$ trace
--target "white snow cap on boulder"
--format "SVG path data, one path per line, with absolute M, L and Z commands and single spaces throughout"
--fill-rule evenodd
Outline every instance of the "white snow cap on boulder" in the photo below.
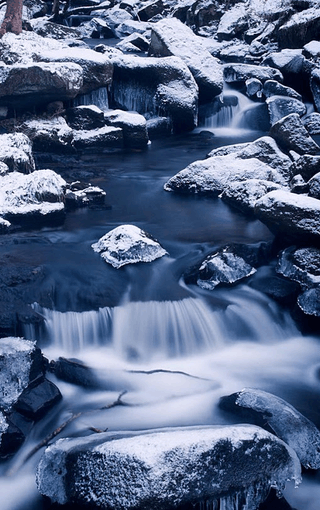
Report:
M 134 225 L 121 225 L 108 233 L 97 242 L 92 245 L 93 251 L 100 253 L 103 259 L 114 267 L 119 268 L 125 265 L 140 262 L 150 262 L 167 254 L 167 253 L 155 239 L 149 234 Z

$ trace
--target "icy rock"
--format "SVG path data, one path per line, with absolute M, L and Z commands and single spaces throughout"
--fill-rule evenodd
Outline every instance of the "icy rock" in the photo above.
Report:
M 113 101 L 122 109 L 137 112 L 141 114 L 163 115 L 171 118 L 175 131 L 188 131 L 194 128 L 197 122 L 198 87 L 190 71 L 179 57 L 148 58 L 116 54 L 111 57 L 114 67 L 113 85 L 111 91 Z
M 11 224 L 8 220 L 3 219 L 5 218 L 0 217 L 0 234 L 7 233 L 8 229 L 10 228 Z
M 47 379 L 45 379 L 35 386 L 31 386 L 25 389 L 21 394 L 15 406 L 15 409 L 24 416 L 32 420 L 38 420 L 44 416 L 55 404 L 61 400 L 62 396 L 57 386 Z
M 316 285 L 320 285 L 320 250 L 316 248 L 301 248 L 297 249 L 293 247 L 289 247 L 281 252 L 278 262 L 277 268 L 277 272 L 291 280 L 299 283 L 301 287 L 305 290 Z
M 312 7 L 312 8 L 304 10 L 295 14 L 284 24 L 279 28 L 278 35 L 278 41 L 281 48 L 300 48 L 311 41 L 318 38 L 318 36 L 320 29 L 320 8 Z
M 314 424 L 287 402 L 280 398 L 270 393 L 257 389 L 246 388 L 234 394 L 222 398 L 219 406 L 241 415 L 242 408 L 249 409 L 255 413 L 259 413 L 263 418 L 265 425 L 269 425 L 276 435 L 284 441 L 296 452 L 301 463 L 305 468 L 318 469 L 320 466 L 320 433 Z
M 249 45 L 245 43 L 238 40 L 234 40 L 228 43 L 222 43 L 222 48 L 219 52 L 219 58 L 223 60 L 223 62 L 243 62 L 249 53 Z M 210 50 L 210 46 L 208 49 Z
M 138 21 L 130 19 L 126 19 L 126 20 L 119 24 L 114 27 L 114 32 L 116 37 L 121 38 L 126 37 L 126 36 L 134 33 L 138 33 L 143 34 L 148 30 L 150 30 L 150 24 L 147 22 Z
M 147 120 L 147 130 L 149 139 L 151 140 L 171 135 L 172 129 L 172 123 L 170 118 L 166 117 L 154 117 Z
M 72 208 L 83 207 L 88 205 L 95 206 L 103 206 L 105 201 L 106 192 L 100 188 L 95 186 L 87 185 L 82 185 L 77 182 L 71 184 L 69 189 L 65 192 L 65 202 L 67 207 Z
M 281 490 L 289 479 L 300 480 L 300 464 L 295 452 L 275 436 L 258 427 L 243 425 L 234 426 L 177 428 L 133 433 L 101 433 L 94 438 L 62 439 L 47 448 L 38 466 L 37 475 L 37 485 L 40 493 L 49 497 L 52 502 L 94 505 L 103 508 L 123 510 L 154 507 L 163 510 L 185 504 L 193 504 L 205 499 L 219 499 L 223 494 L 240 491 L 246 498 L 246 508 L 253 510 L 266 496 L 271 483 Z
M 267 164 L 262 162 L 255 158 L 245 159 L 238 158 L 236 153 L 231 153 L 224 156 L 214 156 L 204 160 L 194 162 L 167 181 L 163 188 L 167 191 L 175 191 L 181 193 L 196 193 L 218 195 L 232 182 L 237 181 L 245 181 L 249 179 L 257 179 L 275 182 L 280 184 L 284 184 L 284 179 L 280 173 Z
M 232 7 L 224 13 L 220 20 L 217 30 L 217 36 L 219 40 L 229 40 L 235 37 L 241 38 L 243 34 L 249 27 L 248 23 L 248 19 L 247 6 L 241 3 L 238 3 Z
M 100 148 L 103 149 L 116 149 L 123 148 L 123 133 L 122 129 L 114 127 L 109 126 L 105 126 L 99 129 L 91 130 L 73 130 L 74 145 L 76 149 L 81 150 Z
M 299 154 L 316 154 L 320 151 L 320 147 L 316 143 L 310 136 L 301 121 L 300 116 L 296 113 L 291 113 L 274 124 L 272 126 L 270 132 L 271 136 L 275 139 L 278 144 L 283 150 L 288 151 L 293 150 Z
M 292 172 L 294 176 L 299 174 L 307 181 L 320 171 L 320 156 L 302 155 L 295 160 L 292 165 Z
M 320 201 L 316 199 L 302 195 L 298 195 L 287 191 L 272 191 L 258 200 L 255 205 L 255 213 L 258 218 L 270 228 L 275 234 L 279 234 L 285 238 L 298 241 L 307 240 L 319 241 L 320 231 Z
M 319 200 L 320 198 L 320 173 L 317 173 L 309 180 L 307 184 L 308 188 L 308 195 Z
M 291 97 L 297 99 L 301 101 L 302 99 L 301 95 L 293 89 L 290 87 L 284 85 L 274 80 L 268 80 L 264 83 L 263 88 L 263 93 L 267 98 L 276 95 Z
M 103 259 L 117 269 L 127 264 L 142 262 L 151 262 L 167 254 L 166 250 L 164 250 L 158 242 L 147 233 L 133 225 L 122 225 L 110 231 L 97 242 L 91 246 L 95 252 L 100 253 Z
M 246 213 L 253 213 L 256 201 L 263 196 L 271 191 L 282 189 L 280 185 L 269 181 L 254 179 L 249 179 L 245 181 L 236 181 L 227 185 L 220 197 L 228 203 Z
M 319 135 L 320 133 L 320 113 L 318 113 L 314 112 L 304 118 L 303 123 L 307 130 L 310 135 Z
M 149 20 L 158 14 L 162 14 L 163 13 L 164 5 L 162 0 L 155 0 L 157 1 L 148 2 L 144 3 L 142 8 L 139 9 L 137 13 L 138 17 L 139 20 L 143 21 L 147 21 Z
M 302 54 L 302 49 L 285 49 L 279 52 L 274 52 L 265 57 L 262 62 L 263 65 L 268 65 L 279 70 L 282 74 L 286 83 L 287 83 L 296 90 L 304 94 L 305 93 L 309 94 L 310 64 Z
M 23 391 L 29 384 L 30 373 L 33 361 L 33 355 L 36 349 L 35 342 L 27 341 L 22 338 L 10 337 L 0 339 L 0 408 L 5 411 L 9 410 L 12 406 L 16 402 Z
M 3 434 L 7 431 L 8 427 L 9 426 L 5 416 L 0 410 L 0 445 L 1 447 L 2 438 Z
M 141 115 L 135 112 L 128 112 L 121 110 L 110 110 L 104 113 L 104 118 L 106 125 L 122 128 L 123 132 L 124 147 L 135 148 L 142 148 L 146 147 L 149 141 L 146 124 L 146 119 Z
M 33 144 L 33 149 L 37 151 L 50 151 L 54 152 L 56 151 L 60 152 L 72 149 L 73 133 L 72 129 L 67 124 L 64 118 L 60 116 L 56 116 L 53 118 L 37 118 L 25 121 L 18 129 L 21 130 L 29 137 Z
M 40 60 L 38 56 L 39 51 L 58 50 L 58 51 L 62 48 L 68 48 L 68 44 L 64 41 L 60 41 L 49 38 L 45 38 L 38 35 L 33 32 L 27 31 L 23 31 L 19 36 L 9 32 L 4 35 L 0 42 L 1 54 L 3 62 L 9 65 L 17 63 L 29 63 Z
M 237 157 L 243 159 L 255 158 L 269 165 L 276 170 L 280 171 L 287 179 L 291 174 L 291 166 L 292 162 L 290 158 L 280 150 L 277 144 L 273 138 L 269 136 L 264 136 L 252 142 L 247 143 L 243 143 L 226 146 L 221 147 L 210 152 L 208 156 L 210 157 L 215 156 L 226 155 L 232 153 L 237 154 Z
M 319 286 L 307 290 L 298 296 L 297 302 L 299 307 L 307 316 L 311 316 L 319 318 L 320 316 L 320 288 Z
M 237 252 L 236 246 L 227 246 L 209 255 L 201 264 L 197 272 L 197 280 L 196 282 L 199 287 L 206 290 L 213 290 L 218 284 L 227 284 L 231 285 L 239 282 L 255 273 L 256 269 L 246 262 L 244 258 L 240 255 Z
M 248 79 L 245 83 L 246 87 L 246 94 L 250 97 L 257 96 L 259 93 L 261 96 L 262 85 L 261 81 L 255 78 L 250 78 L 252 79 Z
M 152 26 L 152 31 L 149 52 L 151 55 L 163 57 L 173 55 L 181 58 L 191 71 L 199 87 L 200 98 L 209 100 L 221 93 L 223 85 L 223 68 L 220 62 L 210 54 L 205 44 L 200 37 L 195 35 L 190 28 L 183 24 L 176 18 L 166 18 Z
M 45 219 L 50 219 L 50 215 L 62 215 L 64 208 L 63 199 L 66 182 L 57 174 L 51 170 L 39 170 L 27 175 L 16 172 L 12 172 L 7 175 L 0 178 L 0 216 L 8 217 L 10 221 L 19 220 L 23 217 L 25 217 L 26 222 L 30 216 Z
M 249 64 L 238 64 L 226 64 L 223 66 L 224 70 L 224 78 L 227 83 L 240 84 L 244 84 L 249 79 L 254 78 L 259 80 L 263 83 L 268 80 L 272 80 L 283 81 L 283 76 L 279 70 L 271 67 L 264 66 L 260 66 Z
M 1 166 L 0 177 L 6 173 L 7 173 L 6 166 L 11 171 L 17 171 L 26 173 L 35 170 L 35 163 L 32 152 L 32 144 L 29 138 L 25 135 L 21 133 L 14 133 L 12 134 L 6 134 L 0 135 L 0 162 Z M 6 168 L 2 165 L 5 164 Z
M 275 124 L 276 122 L 292 113 L 297 113 L 301 117 L 306 113 L 307 109 L 303 102 L 297 99 L 290 97 L 283 96 L 277 95 L 279 96 L 272 96 L 266 99 L 267 104 L 270 117 L 270 121 L 271 125 Z
M 27 107 L 31 103 L 34 105 L 42 105 L 57 100 L 65 100 L 73 98 L 79 93 L 83 86 L 83 72 L 81 68 L 78 64 L 71 62 L 54 62 L 50 63 L 42 62 L 37 63 L 17 64 L 10 66 L 3 64 L 0 67 L 0 104 L 9 105 L 16 107 Z
M 272 274 L 268 274 L 267 276 L 262 276 L 255 278 L 249 283 L 250 287 L 251 287 L 265 294 L 271 298 L 278 302 L 282 305 L 287 305 L 291 306 L 295 304 L 299 293 L 300 293 L 300 286 L 296 283 Z

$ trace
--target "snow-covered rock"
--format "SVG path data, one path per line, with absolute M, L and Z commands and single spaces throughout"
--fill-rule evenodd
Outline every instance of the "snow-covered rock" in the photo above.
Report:
M 153 237 L 139 228 L 133 225 L 122 225 L 110 231 L 97 242 L 92 245 L 94 251 L 101 254 L 103 259 L 117 269 L 127 264 L 142 262 L 151 262 L 167 254 L 167 253 Z
M 304 55 L 306 58 L 311 59 L 318 60 L 320 56 L 320 41 L 314 40 L 312 40 L 304 46 L 302 51 Z
M 9 66 L 1 63 L 0 70 L 0 104 L 10 105 L 17 107 L 25 107 L 30 104 L 37 105 L 41 105 L 58 100 L 65 100 L 73 98 L 79 93 L 83 85 L 83 72 L 81 68 L 78 64 L 71 62 L 54 62 L 50 63 L 40 62 L 35 63 L 21 64 L 16 64 Z
M 306 114 L 307 109 L 303 102 L 299 100 L 292 97 L 288 97 L 279 95 L 275 95 L 267 98 L 266 101 L 270 117 L 270 124 L 273 125 L 281 119 L 292 113 L 297 113 L 301 117 Z
M 123 132 L 121 128 L 113 127 L 109 126 L 105 126 L 99 129 L 83 130 L 73 130 L 73 139 L 74 147 L 79 150 L 94 149 L 98 148 L 103 149 L 118 149 L 123 148 Z
M 316 143 L 311 137 L 301 121 L 300 116 L 296 113 L 291 113 L 272 125 L 270 132 L 271 135 L 282 149 L 286 151 L 294 151 L 299 154 L 316 154 L 320 151 L 320 147 Z
M 239 392 L 222 398 L 220 402 L 220 406 L 241 415 L 242 408 L 253 410 L 254 414 L 258 413 L 266 426 L 269 425 L 276 435 L 288 444 L 297 454 L 303 466 L 307 468 L 319 469 L 320 465 L 320 433 L 316 426 L 286 401 L 270 393 L 257 389 L 245 388 Z
M 240 492 L 247 508 L 254 507 L 266 497 L 271 483 L 280 488 L 290 479 L 300 482 L 300 464 L 294 451 L 275 436 L 258 427 L 245 425 L 177 428 L 135 433 L 104 433 L 82 439 L 61 439 L 47 449 L 38 466 L 37 475 L 37 485 L 40 492 L 50 498 L 52 502 L 95 505 L 113 510 L 125 510 L 137 508 L 148 508 L 150 504 L 160 510 L 210 499 L 221 499 L 221 505 L 228 504 L 223 494 Z
M 111 91 L 112 101 L 122 109 L 132 111 L 136 111 L 141 114 L 149 113 L 152 117 L 158 115 L 171 117 L 175 131 L 187 131 L 193 129 L 196 125 L 197 121 L 198 87 L 191 73 L 185 63 L 179 57 L 147 58 L 134 55 L 129 56 L 118 53 L 111 58 L 114 66 L 114 73 Z
M 285 171 L 260 160 L 256 156 L 257 150 L 261 153 L 261 147 L 251 147 L 250 144 L 241 144 L 227 147 L 212 151 L 209 158 L 193 162 L 170 179 L 164 186 L 165 191 L 174 191 L 182 193 L 196 193 L 218 195 L 228 187 L 232 182 L 239 181 L 246 181 L 249 179 L 256 179 L 276 183 L 282 186 L 287 186 L 288 178 Z M 277 153 L 273 152 L 270 159 L 274 159 L 274 164 L 277 157 Z M 265 145 L 269 145 L 267 139 Z
M 22 131 L 29 137 L 32 142 L 34 151 L 56 151 L 60 152 L 72 149 L 73 133 L 72 129 L 67 124 L 64 118 L 60 116 L 56 116 L 52 118 L 40 117 L 25 121 L 18 129 Z
M 35 342 L 28 341 L 22 338 L 10 337 L 0 339 L 0 409 L 8 411 L 17 400 L 29 383 L 31 367 L 32 367 L 34 353 L 36 348 Z
M 232 64 L 226 64 L 223 66 L 224 72 L 224 78 L 227 83 L 244 84 L 248 79 L 255 78 L 259 80 L 263 83 L 268 80 L 272 80 L 283 81 L 283 76 L 279 70 L 271 67 L 265 66 L 260 66 L 249 64 L 244 64 L 234 63 Z
M 32 144 L 29 138 L 24 133 L 13 133 L 11 134 L 6 134 L 0 135 L 0 159 L 1 165 L 0 176 L 4 175 L 7 171 L 7 167 L 11 171 L 17 171 L 27 173 L 36 169 L 32 151 Z
M 278 41 L 281 48 L 300 48 L 311 41 L 318 38 L 320 27 L 320 7 L 312 7 L 312 8 L 304 10 L 295 14 L 285 23 L 278 29 Z
M 320 286 L 318 286 L 307 290 L 298 296 L 297 302 L 299 307 L 305 315 L 320 318 Z
M 249 28 L 249 21 L 247 7 L 244 3 L 237 3 L 226 12 L 225 12 L 221 18 L 217 30 L 217 36 L 219 40 L 229 40 L 235 37 L 241 38 L 242 34 Z
M 238 158 L 245 159 L 255 158 L 265 163 L 282 173 L 284 177 L 290 178 L 292 161 L 287 155 L 280 150 L 275 140 L 269 136 L 263 136 L 252 142 L 236 144 L 220 147 L 211 151 L 208 155 L 209 157 L 216 156 L 222 156 L 233 153 L 237 155 Z
M 220 196 L 224 200 L 229 204 L 237 208 L 246 213 L 253 213 L 256 201 L 263 196 L 271 191 L 278 190 L 282 188 L 280 185 L 273 182 L 256 179 L 249 179 L 245 181 L 235 181 L 228 184 Z
M 320 250 L 313 247 L 300 248 L 290 247 L 280 253 L 276 270 L 280 274 L 293 281 L 298 282 L 303 290 L 305 290 L 311 287 L 320 285 Z
M 309 181 L 314 175 L 320 172 L 320 156 L 314 156 L 306 154 L 301 156 L 294 161 L 292 165 L 292 175 L 301 175 L 305 181 Z
M 320 113 L 314 112 L 313 112 L 303 119 L 303 123 L 307 130 L 310 135 L 319 135 L 320 133 Z
M 161 57 L 173 55 L 181 58 L 191 71 L 199 87 L 200 98 L 207 99 L 211 99 L 221 93 L 223 85 L 223 68 L 219 61 L 210 54 L 206 45 L 199 36 L 196 36 L 191 29 L 182 23 L 176 18 L 166 18 L 153 25 L 150 44 L 149 53 L 155 56 Z
M 119 109 L 117 110 L 110 110 L 104 113 L 104 118 L 106 125 L 117 127 L 120 127 L 123 131 L 123 139 L 125 147 L 134 148 L 142 148 L 146 147 L 149 141 L 146 124 L 146 119 L 141 115 L 135 112 L 127 112 Z
M 172 133 L 172 123 L 170 118 L 166 117 L 153 117 L 148 119 L 146 125 L 147 123 L 147 130 L 149 139 L 151 140 L 163 137 L 168 136 Z
M 272 191 L 258 200 L 255 205 L 255 213 L 259 219 L 263 222 L 274 232 L 285 238 L 295 239 L 300 242 L 305 239 L 319 241 L 320 235 L 320 201 L 316 199 L 302 195 L 298 195 L 287 191 Z
M 73 182 L 70 186 L 66 191 L 65 196 L 65 202 L 67 207 L 72 208 L 82 207 L 90 205 L 95 206 L 103 206 L 104 204 L 106 193 L 104 190 L 96 186 L 88 185 L 83 184 L 79 182 Z
M 66 182 L 57 174 L 51 170 L 38 170 L 30 174 L 25 175 L 18 172 L 12 172 L 0 178 L 0 215 L 11 221 L 29 221 L 29 219 L 34 218 L 50 221 L 51 215 L 60 217 L 63 213 L 64 209 L 63 199 Z
M 88 130 L 100 128 L 105 125 L 104 117 L 104 113 L 101 109 L 94 105 L 82 105 L 72 108 L 68 108 L 66 112 L 67 120 L 68 125 L 73 129 L 80 130 Z
M 316 174 L 308 181 L 308 195 L 319 200 L 320 198 L 320 172 Z
M 43 37 L 47 37 L 60 40 L 61 39 L 65 40 L 80 39 L 81 35 L 80 31 L 75 28 L 66 26 L 59 23 L 55 23 L 51 22 L 45 17 L 40 18 L 38 17 L 29 22 L 34 32 L 39 35 Z

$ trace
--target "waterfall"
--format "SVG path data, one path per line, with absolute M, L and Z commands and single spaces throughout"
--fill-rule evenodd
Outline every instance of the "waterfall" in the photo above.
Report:
M 139 83 L 130 82 L 118 80 L 113 86 L 111 92 L 113 101 L 117 107 L 131 111 L 135 111 L 141 114 L 149 112 L 155 112 L 156 108 L 154 101 L 154 91 L 146 87 L 144 87 Z
M 77 96 L 73 101 L 73 106 L 88 105 L 94 105 L 101 109 L 101 110 L 105 111 L 109 109 L 108 92 L 106 87 L 101 87 L 101 88 L 94 90 L 89 93 Z
M 255 102 L 242 93 L 236 90 L 231 88 L 225 84 L 223 92 L 208 106 L 200 113 L 199 124 L 202 128 L 218 130 L 216 129 L 230 130 L 230 134 L 234 134 L 238 130 L 269 130 L 269 119 L 267 113 L 266 108 L 264 103 Z
M 129 302 L 114 308 L 101 308 L 97 311 L 75 312 L 61 312 L 43 308 L 36 304 L 32 305 L 36 312 L 44 318 L 43 329 L 40 333 L 39 337 L 50 345 L 60 346 L 64 352 L 75 353 L 93 347 L 111 345 L 117 354 L 127 359 L 147 360 L 156 355 L 163 357 L 173 357 L 190 355 L 206 350 L 213 350 L 222 344 L 223 332 L 223 325 L 220 318 L 201 299 L 187 298 L 179 301 L 169 301 Z M 29 338 L 35 338 L 35 332 L 30 330 L 25 334 Z

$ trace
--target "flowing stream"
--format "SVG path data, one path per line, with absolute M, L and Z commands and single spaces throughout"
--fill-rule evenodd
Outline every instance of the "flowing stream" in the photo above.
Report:
M 230 242 L 253 243 L 272 240 L 270 231 L 257 220 L 248 219 L 231 209 L 219 199 L 177 195 L 162 191 L 166 180 L 191 162 L 203 158 L 211 150 L 222 145 L 255 139 L 263 133 L 246 129 L 220 134 L 216 123 L 230 124 L 230 110 L 224 120 L 203 122 L 203 127 L 190 134 L 152 142 L 147 151 L 117 154 L 87 155 L 79 159 L 38 156 L 38 168 L 50 167 L 60 172 L 68 180 L 88 180 L 106 190 L 108 207 L 103 209 L 81 209 L 69 213 L 63 227 L 16 233 L 12 241 L 0 243 L 0 250 L 46 266 L 46 274 L 41 291 L 50 295 L 51 303 L 45 308 L 34 303 L 35 310 L 46 319 L 41 329 L 26 327 L 25 337 L 36 339 L 48 359 L 56 359 L 61 356 L 78 358 L 94 369 L 102 388 L 92 391 L 51 378 L 59 386 L 64 400 L 36 426 L 18 454 L 1 467 L 1 510 L 40 510 L 46 508 L 35 488 L 34 473 L 41 451 L 25 462 L 32 448 L 74 413 L 84 413 L 64 430 L 61 436 L 90 435 L 93 428 L 103 430 L 135 430 L 168 426 L 223 424 L 233 422 L 216 407 L 220 397 L 249 386 L 269 391 L 287 400 L 320 426 L 319 398 L 320 382 L 317 372 L 320 365 L 319 338 L 302 337 L 287 311 L 246 283 L 234 287 L 205 291 L 195 286 L 187 286 L 182 279 L 182 273 L 215 248 Z M 158 239 L 169 255 L 150 264 L 137 264 L 117 270 L 106 264 L 90 245 L 114 227 L 125 223 L 132 223 L 144 229 Z M 298 490 L 288 487 L 285 497 L 296 510 L 318 510 L 319 488 L 316 476 L 308 475 Z M 101 411 L 101 407 L 113 403 L 124 390 L 123 401 L 129 405 Z M 221 508 L 232 510 L 232 504 L 221 503 Z

